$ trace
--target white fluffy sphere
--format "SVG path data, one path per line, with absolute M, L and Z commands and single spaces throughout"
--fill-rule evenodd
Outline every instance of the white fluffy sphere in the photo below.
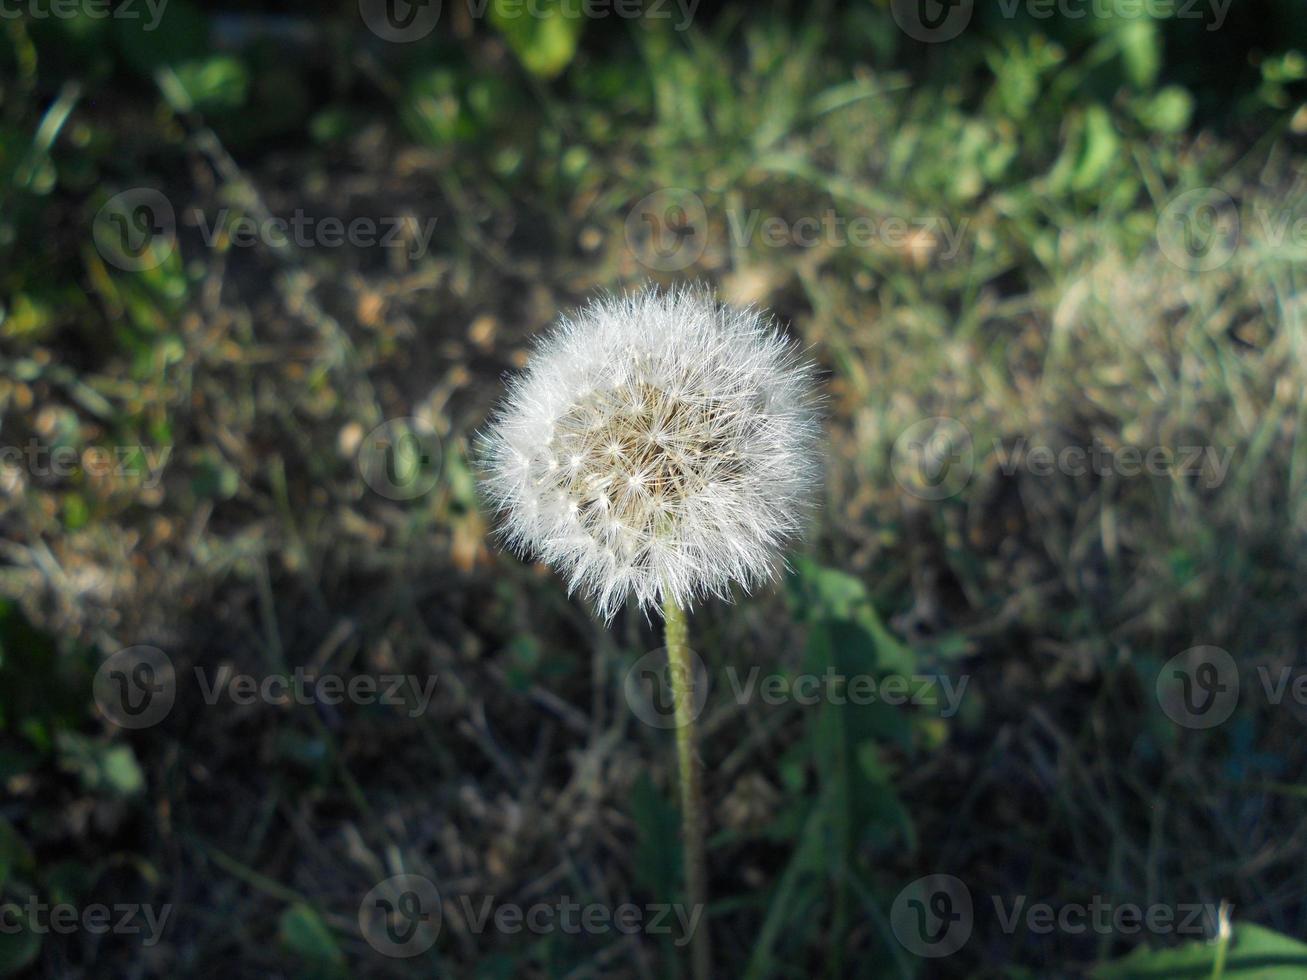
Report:
M 567 577 L 570 589 L 589 594 L 603 617 L 610 618 L 631 594 L 645 610 L 669 599 L 684 607 L 703 594 L 725 595 L 732 581 L 751 587 L 776 575 L 784 543 L 799 532 L 813 499 L 817 473 L 814 368 L 764 313 L 724 306 L 707 290 L 688 288 L 666 291 L 651 286 L 635 294 L 595 301 L 573 318 L 564 317 L 540 342 L 525 372 L 511 382 L 509 394 L 482 440 L 486 492 L 502 519 L 501 531 L 512 548 L 550 564 Z

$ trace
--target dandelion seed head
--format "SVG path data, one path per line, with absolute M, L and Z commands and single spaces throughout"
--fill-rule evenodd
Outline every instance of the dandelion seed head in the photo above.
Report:
M 708 290 L 689 288 L 667 291 L 649 287 L 637 293 L 595 301 L 574 317 L 565 317 L 541 340 L 526 370 L 511 382 L 509 394 L 481 440 L 485 492 L 501 518 L 500 531 L 511 548 L 552 565 L 608 619 L 632 595 L 644 610 L 671 599 L 683 607 L 706 595 L 726 596 L 732 582 L 751 588 L 775 576 L 781 566 L 783 546 L 800 532 L 813 501 L 817 473 L 814 369 L 765 313 L 721 305 Z

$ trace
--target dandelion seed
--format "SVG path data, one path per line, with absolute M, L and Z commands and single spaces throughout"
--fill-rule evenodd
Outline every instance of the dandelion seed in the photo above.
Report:
M 732 582 L 750 589 L 778 573 L 783 545 L 802 529 L 817 475 L 813 369 L 764 313 L 721 305 L 707 290 L 688 288 L 666 291 L 650 287 L 629 296 L 597 301 L 544 337 L 525 373 L 513 382 L 507 399 L 483 439 L 487 494 L 502 518 L 501 532 L 512 548 L 554 566 L 609 619 L 631 595 L 644 610 L 670 602 L 684 608 L 705 595 L 725 596 Z

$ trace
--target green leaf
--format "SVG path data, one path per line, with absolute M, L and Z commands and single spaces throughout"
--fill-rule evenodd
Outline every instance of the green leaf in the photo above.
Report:
M 796 913 L 817 901 L 822 883 L 821 874 L 827 862 L 826 827 L 822 803 L 818 801 L 812 808 L 787 866 L 774 889 L 767 915 L 760 930 L 744 975 L 746 980 L 762 980 L 779 974 L 775 947 L 786 933 L 793 930 L 793 924 L 803 919 Z
M 915 852 L 917 839 L 911 816 L 893 788 L 892 775 L 881 759 L 881 755 L 874 742 L 866 741 L 857 747 L 857 760 L 861 776 L 875 792 L 868 793 L 863 801 L 863 837 L 872 837 L 877 844 L 896 839 L 905 841 L 908 852 Z
M 1238 925 L 1225 953 L 1222 977 L 1243 980 L 1298 980 L 1307 974 L 1307 945 L 1263 927 L 1249 923 Z M 1163 949 L 1138 948 L 1122 959 L 1100 965 L 1092 971 L 1091 977 L 1098 980 L 1203 980 L 1214 975 L 1221 944 L 1194 942 L 1179 947 Z
M 1140 121 L 1152 131 L 1169 134 L 1181 133 L 1187 128 L 1191 120 L 1194 104 L 1193 98 L 1187 90 L 1180 86 L 1168 86 L 1150 97 L 1139 100 L 1135 107 L 1135 112 Z
M 492 0 L 490 7 L 490 20 L 526 68 L 538 77 L 551 78 L 561 73 L 574 58 L 585 20 L 576 9 L 560 0 L 533 0 L 532 5 L 519 0 Z
M 176 65 L 175 72 L 190 104 L 199 110 L 230 109 L 237 108 L 246 102 L 249 83 L 249 75 L 244 65 L 238 59 L 228 56 L 219 56 Z
M 317 911 L 311 907 L 302 903 L 288 907 L 279 918 L 279 939 L 284 948 L 301 961 L 301 975 L 319 977 L 339 977 L 345 975 L 345 958 L 331 931 Z
M 10 307 L 0 315 L 0 336 L 28 343 L 44 339 L 49 333 L 55 321 L 55 311 L 53 306 L 43 298 L 26 293 L 20 293 L 13 297 Z
M 791 591 L 795 598 L 800 618 L 819 621 L 844 621 L 855 625 L 865 632 L 874 649 L 873 659 L 860 663 L 861 668 L 868 671 L 877 670 L 908 675 L 915 668 L 916 658 L 912 650 L 895 638 L 883 624 L 861 580 L 837 569 L 822 567 L 808 559 L 800 559 L 795 564 L 795 574 L 790 581 Z
M 64 526 L 69 531 L 75 531 L 85 526 L 90 518 L 90 512 L 87 502 L 81 494 L 70 492 L 63 497 L 62 505 Z
M 660 796 L 646 772 L 642 772 L 631 789 L 631 809 L 637 832 L 634 871 L 635 882 L 661 901 L 676 893 L 679 873 L 681 846 L 679 832 L 679 817 L 677 807 Z
M 1086 112 L 1079 157 L 1071 178 L 1071 187 L 1076 190 L 1086 190 L 1098 185 L 1117 157 L 1121 145 L 1110 116 L 1102 106 L 1094 105 Z
M 845 572 L 820 566 L 808 559 L 800 559 L 796 564 L 796 579 L 804 604 L 804 612 L 815 619 L 852 619 L 858 609 L 869 601 L 865 587 L 859 579 Z
M 1128 79 L 1141 90 L 1151 89 L 1160 70 L 1162 58 L 1161 39 L 1155 23 L 1144 18 L 1133 18 L 1126 21 L 1117 29 L 1122 58 Z
M 235 496 L 240 486 L 240 477 L 236 470 L 215 453 L 209 453 L 196 462 L 192 471 L 191 486 L 193 492 L 200 499 L 228 500 Z
M 1068 190 L 1086 191 L 1097 187 L 1119 156 L 1120 140 L 1108 111 L 1102 105 L 1092 104 L 1070 126 L 1065 147 L 1049 176 L 1050 187 L 1057 194 Z
M 343 143 L 366 125 L 369 120 L 366 114 L 352 107 L 332 105 L 324 108 L 315 114 L 310 121 L 308 129 L 315 142 L 323 144 Z
M 438 68 L 420 74 L 409 82 L 400 112 L 403 121 L 414 137 L 432 146 L 439 146 L 472 138 L 479 133 L 478 123 L 464 103 L 462 88 L 456 75 L 448 69 Z
M 57 737 L 59 764 L 62 769 L 77 776 L 87 791 L 125 798 L 138 795 L 145 788 L 145 777 L 130 745 L 99 742 L 74 732 L 60 732 Z

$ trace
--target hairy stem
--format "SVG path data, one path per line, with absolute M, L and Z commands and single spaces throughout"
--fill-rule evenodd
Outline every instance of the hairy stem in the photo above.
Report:
M 707 895 L 701 769 L 696 743 L 695 677 L 687 643 L 686 613 L 669 597 L 664 604 L 665 631 L 675 715 L 683 837 L 684 872 L 690 912 L 698 921 L 690 942 L 694 980 L 711 980 L 711 961 L 706 911 Z

